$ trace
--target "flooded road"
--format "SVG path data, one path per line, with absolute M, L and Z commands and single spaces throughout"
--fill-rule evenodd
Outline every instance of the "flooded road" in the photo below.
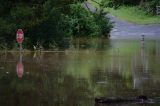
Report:
M 144 41 L 138 40 L 120 40 L 94 39 L 77 39 L 69 43 L 69 45 L 62 49 L 56 51 L 48 52 L 24 52 L 21 54 L 18 52 L 0 52 L 0 104 L 3 106 L 142 106 L 142 104 L 108 104 L 110 105 L 95 104 L 95 98 L 98 97 L 124 97 L 122 98 L 136 97 L 140 95 L 145 95 L 152 98 L 156 97 L 160 97 L 160 40 L 148 40 Z M 143 104 L 143 106 L 159 106 L 159 104 Z

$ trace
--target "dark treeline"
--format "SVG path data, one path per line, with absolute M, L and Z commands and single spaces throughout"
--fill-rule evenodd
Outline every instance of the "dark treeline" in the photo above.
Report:
M 111 7 L 114 7 L 116 9 L 122 5 L 133 6 L 137 5 L 141 8 L 140 9 L 144 10 L 147 14 L 150 14 L 155 15 L 156 13 L 156 6 L 160 5 L 160 0 L 103 0 L 101 1 L 106 1 L 109 3 L 107 5 Z
M 35 46 L 37 47 L 41 46 L 46 49 L 49 49 L 56 46 L 57 47 L 63 45 L 63 42 L 66 37 L 72 38 L 75 37 L 98 37 L 104 36 L 108 37 L 112 26 L 108 19 L 104 18 L 104 14 L 96 13 L 92 13 L 88 11 L 84 8 L 82 2 L 83 4 L 84 0 L 4 0 L 0 0 L 0 49 L 10 49 L 17 48 L 17 44 L 15 39 L 16 35 L 16 30 L 20 28 L 24 30 L 25 36 L 25 40 L 23 44 L 27 49 L 32 49 L 34 45 Z

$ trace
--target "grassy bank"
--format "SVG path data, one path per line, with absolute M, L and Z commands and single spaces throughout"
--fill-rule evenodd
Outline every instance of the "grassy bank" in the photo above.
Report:
M 144 11 L 138 9 L 138 7 L 126 7 L 124 6 L 119 9 L 115 10 L 111 8 L 109 9 L 105 9 L 108 11 L 113 15 L 123 20 L 125 20 L 133 23 L 142 24 L 153 24 L 160 23 L 160 16 L 156 16 L 148 15 L 145 14 Z
M 120 9 L 115 10 L 112 8 L 106 8 L 105 11 L 107 11 L 111 14 L 119 18 L 119 19 L 126 20 L 126 21 L 138 24 L 155 24 L 160 23 L 160 16 L 158 16 L 146 15 L 144 11 L 137 9 L 139 8 L 135 6 L 133 7 L 121 6 L 123 7 L 118 8 Z M 92 4 L 94 6 L 98 8 L 99 5 L 91 0 L 88 0 L 88 2 Z M 95 1 L 99 2 L 102 0 L 97 0 Z

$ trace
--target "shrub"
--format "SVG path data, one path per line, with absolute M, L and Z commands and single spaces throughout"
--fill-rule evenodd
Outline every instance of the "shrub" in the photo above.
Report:
M 74 35 L 72 36 L 77 37 L 88 36 L 86 37 L 104 36 L 109 37 L 109 34 L 112 27 L 112 25 L 109 20 L 109 19 L 104 16 L 107 15 L 102 13 L 104 12 L 100 12 L 92 13 L 88 11 L 85 11 L 87 10 L 83 8 L 81 4 L 75 4 L 71 5 L 71 13 L 67 16 L 65 18 L 62 26 L 65 32 L 67 32 L 67 35 Z M 67 23 L 66 21 L 67 19 Z

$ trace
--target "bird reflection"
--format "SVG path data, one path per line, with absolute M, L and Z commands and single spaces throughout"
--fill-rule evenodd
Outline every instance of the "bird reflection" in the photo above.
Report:
M 22 76 L 23 78 L 24 68 L 22 60 L 22 53 L 20 51 L 19 56 L 19 60 L 16 67 L 16 70 L 18 78 L 22 78 Z

